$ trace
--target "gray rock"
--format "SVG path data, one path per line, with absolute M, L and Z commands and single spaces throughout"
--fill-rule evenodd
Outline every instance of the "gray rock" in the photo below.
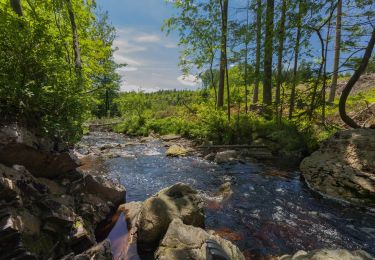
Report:
M 183 259 L 206 260 L 208 255 L 206 242 L 208 239 L 213 240 L 219 245 L 229 258 L 227 259 L 240 260 L 245 260 L 244 256 L 238 248 L 230 242 L 216 235 L 211 232 L 207 232 L 203 229 L 187 225 L 184 224 L 181 219 L 175 218 L 170 224 L 168 229 L 155 254 L 155 259 L 160 260 L 178 260 Z
M 0 162 L 10 167 L 16 164 L 25 166 L 35 177 L 44 177 L 52 179 L 75 170 L 79 165 L 77 158 L 66 150 L 58 149 L 59 145 L 52 141 L 42 137 L 38 137 L 32 132 L 15 124 L 8 126 L 4 126 L 0 128 Z
M 188 185 L 182 183 L 178 183 L 168 188 L 162 190 L 155 195 L 145 201 L 139 214 L 139 220 L 137 224 L 138 230 L 138 245 L 141 250 L 148 251 L 153 250 L 166 232 L 171 221 L 175 218 L 179 218 L 186 224 L 200 227 L 204 227 L 204 220 L 203 201 L 196 191 L 194 190 Z
M 219 164 L 226 163 L 234 161 L 238 159 L 238 152 L 234 150 L 225 150 L 227 151 L 218 152 L 215 157 L 215 162 Z
M 118 205 L 124 202 L 125 198 L 126 191 L 124 187 L 102 177 L 98 176 L 93 176 L 87 173 L 83 180 L 78 188 L 77 192 L 83 192 L 91 194 L 95 194 L 97 196 L 101 198 L 105 201 L 109 201 L 116 205 Z
M 303 175 L 306 181 L 311 188 L 317 191 L 332 197 L 345 200 L 357 204 L 374 207 L 375 205 L 375 130 L 371 129 L 356 129 L 343 131 L 338 133 L 323 144 L 319 150 L 303 160 L 300 166 Z
M 362 250 L 350 251 L 342 249 L 319 249 L 321 250 L 316 250 L 308 252 L 303 251 L 299 251 L 293 255 L 285 255 L 280 257 L 279 260 L 370 260 L 374 259 L 373 257 L 366 252 Z
M 82 253 L 78 255 L 74 256 L 74 254 L 71 254 L 66 256 L 61 259 L 64 260 L 112 260 L 113 258 L 111 250 L 111 245 L 109 240 L 104 240 L 104 241 L 94 246 Z

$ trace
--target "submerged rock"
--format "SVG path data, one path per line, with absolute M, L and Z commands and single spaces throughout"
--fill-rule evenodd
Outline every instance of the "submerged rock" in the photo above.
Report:
M 188 185 L 182 183 L 178 183 L 168 188 L 161 190 L 155 195 L 145 201 L 139 214 L 139 219 L 137 225 L 138 244 L 141 250 L 148 251 L 153 250 L 166 232 L 171 221 L 175 218 L 179 218 L 186 224 L 204 228 L 204 219 L 203 202 L 197 192 Z
M 370 260 L 375 259 L 370 255 L 362 250 L 350 251 L 342 249 L 323 249 L 319 250 L 316 250 L 308 252 L 303 251 L 299 251 L 293 255 L 288 255 L 282 256 L 278 259 L 280 260 L 316 260 L 320 259 L 335 260 Z
M 160 260 L 169 260 L 192 259 L 196 260 L 217 259 L 233 259 L 240 260 L 245 259 L 240 250 L 230 242 L 216 235 L 212 232 L 207 232 L 203 229 L 187 225 L 185 225 L 181 219 L 175 218 L 170 224 L 168 229 L 155 254 L 155 259 Z M 208 251 L 207 240 L 213 240 L 218 244 L 221 250 L 214 253 L 220 254 L 221 258 L 210 258 L 210 254 Z
M 338 133 L 323 144 L 319 150 L 303 160 L 300 166 L 303 175 L 306 181 L 312 189 L 327 195 L 354 203 L 371 207 L 375 207 L 375 130 L 371 129 L 356 129 L 343 131 Z

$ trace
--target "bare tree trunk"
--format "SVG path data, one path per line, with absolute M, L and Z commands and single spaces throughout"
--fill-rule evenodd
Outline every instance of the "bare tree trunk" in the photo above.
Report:
M 82 67 L 81 55 L 80 52 L 77 27 L 75 20 L 75 16 L 72 5 L 70 0 L 65 0 L 68 12 L 71 25 L 72 32 L 73 38 L 73 47 L 74 53 L 75 65 L 77 72 L 80 76 L 81 73 Z
M 217 97 L 218 99 L 216 85 L 214 77 L 213 68 L 213 63 L 214 55 L 212 54 L 210 61 L 210 72 L 211 80 L 211 84 L 214 90 L 215 100 L 215 108 L 217 105 Z
M 256 54 L 255 75 L 254 86 L 253 101 L 254 105 L 258 102 L 259 98 L 259 91 L 260 71 L 261 50 L 261 42 L 262 26 L 261 21 L 262 23 L 262 2 L 261 0 L 257 0 L 257 9 L 256 28 L 257 26 L 256 33 Z
M 249 42 L 248 37 L 249 19 L 249 7 L 250 3 L 249 0 L 247 1 L 246 12 L 246 29 L 245 34 L 246 32 L 245 41 L 245 72 L 244 76 L 245 90 L 245 113 L 249 112 L 248 111 L 248 48 Z
M 23 12 L 21 2 L 20 0 L 10 0 L 10 4 L 14 12 L 20 16 L 23 16 Z
M 334 63 L 332 79 L 332 84 L 330 90 L 328 101 L 328 102 L 332 103 L 334 101 L 336 92 L 338 75 L 339 61 L 340 57 L 341 41 L 342 11 L 342 0 L 338 0 L 337 3 L 337 7 L 336 28 L 335 44 L 334 53 Z
M 298 84 L 297 72 L 298 70 L 298 63 L 300 47 L 300 42 L 302 26 L 302 1 L 300 1 L 299 7 L 299 11 L 297 19 L 298 19 L 297 24 L 297 32 L 295 50 L 293 73 L 293 77 L 291 93 L 290 101 L 289 114 L 289 119 L 291 119 L 293 115 L 295 104 L 296 91 L 296 87 Z
M 280 90 L 282 82 L 282 67 L 283 55 L 285 36 L 285 26 L 286 16 L 287 2 L 288 1 L 284 0 L 282 2 L 281 15 L 279 27 L 279 40 L 278 53 L 277 74 L 277 80 L 276 87 L 275 100 L 276 106 L 278 106 L 280 102 Z
M 227 56 L 226 58 L 227 38 L 227 32 L 228 10 L 228 0 L 220 0 L 221 12 L 221 48 L 220 46 L 221 51 L 220 64 L 219 84 L 218 95 L 218 99 L 217 104 L 218 108 L 222 108 L 224 104 L 224 94 L 225 80 L 226 62 Z
M 225 68 L 226 66 L 226 77 L 227 93 L 227 109 L 228 121 L 230 121 L 231 117 L 231 106 L 230 93 L 230 89 L 229 78 L 228 63 L 226 58 Z
M 344 88 L 341 95 L 339 105 L 339 110 L 341 119 L 349 126 L 353 128 L 360 128 L 360 126 L 352 119 L 346 114 L 346 102 L 351 90 L 360 77 L 365 71 L 372 54 L 373 48 L 374 50 L 375 40 L 375 27 L 372 32 L 372 35 L 365 52 L 359 67 L 354 73 Z
M 264 67 L 263 90 L 263 105 L 272 105 L 272 69 L 273 47 L 273 30 L 274 20 L 273 22 L 274 16 L 274 0 L 267 0 L 266 21 L 266 33 L 265 37 L 264 60 Z

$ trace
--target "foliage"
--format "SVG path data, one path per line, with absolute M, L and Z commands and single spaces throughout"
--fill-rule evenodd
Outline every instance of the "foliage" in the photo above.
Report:
M 0 0 L 0 116 L 6 121 L 16 121 L 31 128 L 35 128 L 42 134 L 68 141 L 76 141 L 82 133 L 82 124 L 88 117 L 90 112 L 100 101 L 100 94 L 95 90 L 101 88 L 103 78 L 110 78 L 111 89 L 117 89 L 115 66 L 112 60 L 112 45 L 114 30 L 108 23 L 105 15 L 97 12 L 91 1 L 71 1 L 78 30 L 81 57 L 83 66 L 81 72 L 77 73 L 73 56 L 72 32 L 66 1 L 45 1 L 37 0 L 21 1 L 23 9 L 23 16 L 17 15 L 11 8 L 8 0 Z

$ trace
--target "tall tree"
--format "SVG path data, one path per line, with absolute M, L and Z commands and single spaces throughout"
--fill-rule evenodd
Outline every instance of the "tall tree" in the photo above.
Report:
M 263 90 L 263 105 L 272 105 L 272 69 L 273 47 L 273 37 L 274 31 L 273 33 L 274 17 L 274 0 L 267 0 L 266 17 L 265 41 L 264 56 L 264 67 Z
M 217 105 L 219 108 L 223 107 L 224 103 L 224 94 L 225 80 L 227 57 L 227 49 L 228 27 L 228 1 L 230 0 L 220 0 L 221 14 L 221 34 L 220 55 L 220 68 L 219 77 L 218 98 Z
M 249 16 L 250 0 L 247 1 L 246 10 L 246 21 L 245 40 L 245 55 L 244 62 L 245 66 L 244 70 L 244 76 L 245 94 L 245 111 L 247 114 L 248 110 L 248 60 L 249 42 L 249 38 L 248 34 L 249 26 Z
M 72 41 L 74 53 L 75 65 L 76 71 L 79 77 L 81 77 L 82 64 L 81 57 L 80 47 L 79 46 L 78 33 L 75 16 L 72 4 L 70 0 L 65 0 L 69 16 L 70 24 L 71 22 L 72 37 Z
M 299 8 L 297 16 L 297 32 L 295 45 L 294 52 L 294 58 L 293 75 L 291 93 L 290 100 L 289 115 L 289 119 L 291 119 L 293 115 L 295 104 L 296 91 L 296 87 L 298 84 L 298 74 L 297 76 L 298 68 L 298 63 L 300 48 L 301 37 L 302 31 L 302 18 L 304 11 L 304 1 L 300 0 L 302 1 L 299 1 Z
M 276 86 L 275 101 L 276 105 L 279 105 L 280 101 L 280 92 L 282 81 L 282 66 L 284 50 L 285 34 L 286 11 L 287 9 L 287 0 L 282 0 L 281 15 L 278 31 L 278 43 L 279 41 L 278 48 L 278 52 L 277 73 Z
M 259 92 L 260 72 L 261 52 L 261 46 L 262 26 L 262 2 L 261 0 L 257 0 L 256 17 L 256 54 L 255 69 L 255 73 L 253 99 L 253 103 L 255 104 L 258 102 L 259 98 Z
M 333 68 L 332 82 L 329 95 L 328 102 L 332 103 L 334 101 L 336 92 L 338 75 L 339 66 L 340 54 L 341 46 L 341 42 L 342 12 L 342 0 L 338 0 L 337 3 L 337 8 L 336 27 L 336 31 L 335 40 Z

